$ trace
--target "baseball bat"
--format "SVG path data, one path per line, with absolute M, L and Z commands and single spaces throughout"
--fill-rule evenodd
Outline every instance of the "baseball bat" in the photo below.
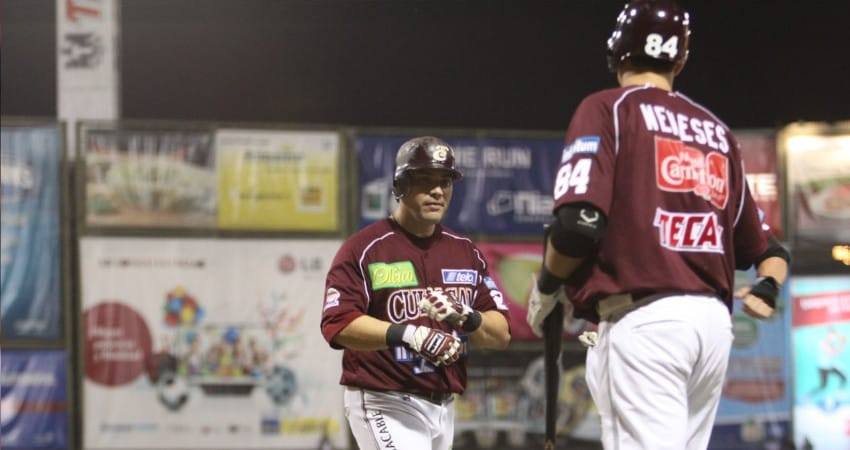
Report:
M 562 371 L 561 360 L 564 314 L 564 305 L 559 302 L 544 320 L 542 324 L 544 343 L 545 409 L 545 437 L 544 450 L 555 450 L 556 425 L 558 414 L 559 383 Z

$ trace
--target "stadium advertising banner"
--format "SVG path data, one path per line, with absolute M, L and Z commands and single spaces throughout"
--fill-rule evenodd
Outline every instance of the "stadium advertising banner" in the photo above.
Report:
M 528 299 L 532 285 L 538 274 L 541 266 L 543 249 L 542 244 L 516 243 L 490 243 L 480 242 L 476 244 L 487 262 L 490 275 L 494 280 L 501 291 L 509 307 L 512 340 L 516 341 L 529 340 L 541 340 L 532 331 L 526 320 Z M 570 317 L 565 317 L 564 337 L 568 340 L 577 341 L 577 336 L 586 330 L 595 328 L 593 324 L 580 319 L 576 321 Z
M 850 241 L 850 122 L 845 122 L 834 127 L 816 124 L 797 124 L 786 127 L 781 134 L 780 141 L 786 152 L 786 162 L 789 191 L 790 226 L 794 227 L 795 241 L 800 241 L 830 244 Z
M 217 195 L 216 190 L 215 164 L 211 132 L 174 129 L 131 129 L 126 127 L 86 125 L 82 130 L 81 143 L 85 167 L 85 194 L 86 226 L 213 228 L 215 224 Z
M 341 241 L 326 240 L 244 240 L 105 238 L 84 237 L 81 241 L 82 322 L 84 369 L 84 444 L 87 449 L 254 449 L 314 449 L 326 438 L 336 448 L 348 448 L 348 434 L 339 382 L 341 371 L 341 353 L 330 349 L 318 330 L 324 287 L 324 276 Z
M 67 389 L 67 357 L 65 351 L 41 350 L 28 351 L 7 349 L 2 351 L 2 365 L 0 365 L 0 395 L 2 407 L 0 411 L 0 447 L 7 450 L 24 449 L 69 449 Z
M 752 195 L 758 207 L 764 214 L 764 222 L 770 226 L 774 235 L 778 240 L 783 238 L 782 219 L 782 204 L 780 200 L 780 195 L 782 188 L 777 161 L 776 138 L 774 133 L 735 133 L 742 150 L 742 157 L 744 162 L 748 184 Z
M 473 351 L 469 357 L 467 391 L 455 400 L 456 404 L 455 438 L 452 448 L 458 450 L 488 449 L 511 450 L 523 450 L 544 448 L 545 413 L 544 362 L 541 348 L 534 349 L 499 351 Z M 557 439 L 559 443 L 568 442 L 567 448 L 584 449 L 602 449 L 600 441 L 601 433 L 599 414 L 589 392 L 585 379 L 585 349 L 577 345 L 566 345 L 560 357 L 563 370 L 558 397 Z
M 223 229 L 299 231 L 338 231 L 340 224 L 338 200 L 340 173 L 340 138 L 337 132 L 282 131 L 268 130 L 219 130 L 216 135 L 219 193 L 218 226 Z
M 25 127 L 3 127 L 1 135 L 2 193 L 0 200 L 0 237 L 2 256 L 0 260 L 0 299 L 0 316 L 2 320 L 2 338 L 43 339 L 55 339 L 61 336 L 61 262 L 60 193 L 62 151 L 61 132 L 59 126 Z
M 541 235 L 544 224 L 550 222 L 553 203 L 552 189 L 563 146 L 563 138 L 535 139 L 456 137 L 444 137 L 454 149 L 457 168 L 465 177 L 455 184 L 452 202 L 444 221 L 446 225 L 458 231 L 468 233 Z M 394 210 L 396 203 L 391 191 L 397 150 L 401 144 L 413 136 L 356 136 L 355 141 L 361 189 L 359 226 L 387 217 Z
M 833 449 L 850 449 L 850 371 L 850 276 L 814 276 L 810 277 L 796 277 L 791 280 L 792 312 L 792 341 L 794 356 L 793 366 L 795 383 L 793 417 L 796 448 Z
M 736 299 L 732 318 L 734 338 L 725 381 L 709 448 L 720 450 L 736 449 L 743 450 L 760 450 L 777 446 L 790 439 L 791 427 L 791 354 L 788 339 L 791 324 L 790 297 L 789 288 L 786 283 L 777 301 L 776 313 L 769 319 L 763 321 L 751 318 L 741 310 L 742 300 Z M 755 271 L 736 271 L 735 290 L 752 285 L 756 276 Z

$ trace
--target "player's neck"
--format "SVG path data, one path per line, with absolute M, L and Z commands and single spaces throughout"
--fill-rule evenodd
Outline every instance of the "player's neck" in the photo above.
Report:
M 672 91 L 673 78 L 672 74 L 663 74 L 652 72 L 643 72 L 623 71 L 618 74 L 618 78 L 620 85 L 624 87 L 629 86 L 649 85 L 661 89 L 668 91 Z
M 402 211 L 397 209 L 394 213 L 390 215 L 390 219 L 396 223 L 413 236 L 420 238 L 427 238 L 433 235 L 437 226 L 429 222 L 419 221 L 412 217 L 408 214 L 404 214 Z

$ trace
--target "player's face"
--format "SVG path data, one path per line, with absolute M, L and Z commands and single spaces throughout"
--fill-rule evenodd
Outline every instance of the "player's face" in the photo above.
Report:
M 410 215 L 418 221 L 430 224 L 438 224 L 444 216 L 451 200 L 453 185 L 453 179 L 449 172 L 437 169 L 438 170 L 418 170 L 410 173 L 410 192 L 402 198 L 403 203 Z

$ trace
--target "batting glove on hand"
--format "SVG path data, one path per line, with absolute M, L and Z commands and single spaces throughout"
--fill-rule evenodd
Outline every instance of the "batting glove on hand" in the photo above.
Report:
M 411 348 L 437 366 L 443 365 L 448 366 L 457 361 L 460 355 L 460 341 L 453 335 L 439 330 L 424 326 L 417 326 L 414 331 L 410 339 L 406 341 Z
M 446 321 L 457 326 L 462 326 L 475 311 L 467 305 L 461 302 L 452 293 L 442 291 L 441 288 L 427 288 L 425 296 L 421 299 L 418 306 L 421 312 L 425 313 L 431 318 L 438 321 Z
M 598 331 L 585 331 L 578 336 L 579 342 L 586 348 L 590 348 L 596 346 L 598 342 Z
M 743 312 L 756 319 L 767 319 L 772 315 L 776 306 L 776 300 L 780 291 L 780 287 L 777 281 L 772 277 L 768 276 L 766 277 L 759 277 L 752 286 L 742 288 L 735 292 L 735 297 L 744 299 Z
M 527 321 L 534 333 L 538 336 L 543 337 L 542 324 L 544 320 L 552 311 L 558 302 L 565 304 L 564 314 L 566 318 L 572 315 L 572 305 L 567 299 L 563 287 L 559 287 L 553 294 L 544 294 L 539 291 L 537 284 L 536 276 L 532 273 L 532 287 L 528 304 Z

